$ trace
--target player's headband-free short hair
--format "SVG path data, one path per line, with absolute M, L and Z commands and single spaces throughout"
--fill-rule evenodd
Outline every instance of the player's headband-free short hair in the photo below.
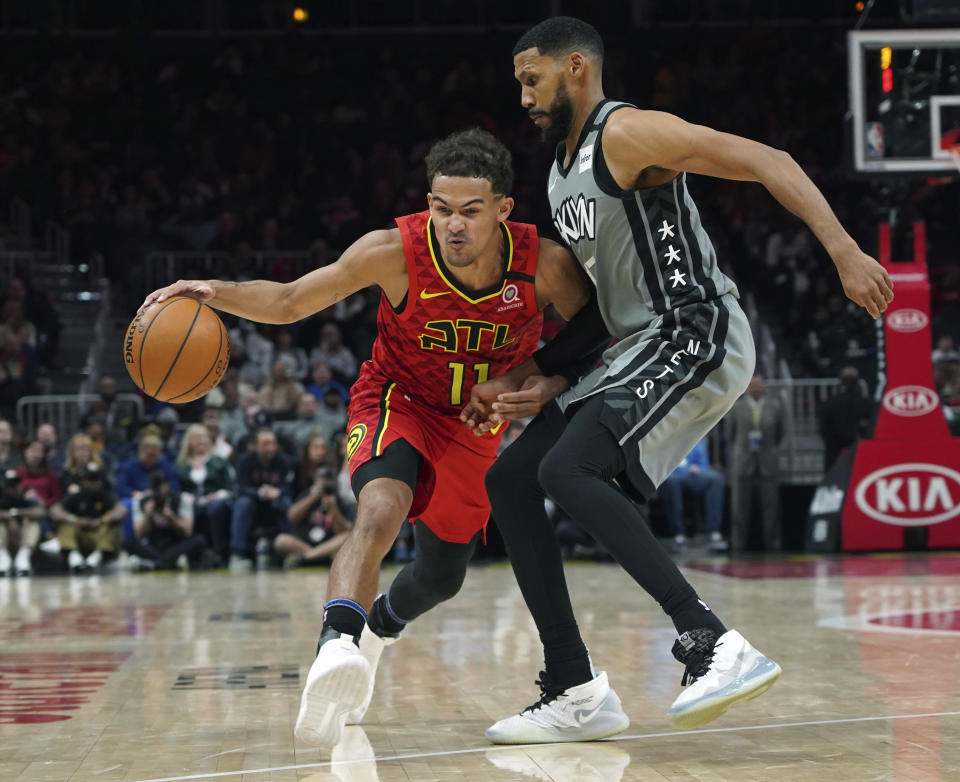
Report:
M 427 171 L 428 185 L 432 188 L 435 177 L 444 176 L 487 179 L 495 196 L 505 196 L 511 193 L 513 182 L 512 158 L 510 151 L 490 133 L 474 126 L 466 130 L 456 132 L 435 143 L 426 154 L 425 162 Z
M 604 45 L 601 37 L 593 26 L 577 18 L 566 16 L 559 16 L 549 18 L 539 23 L 523 34 L 514 47 L 512 52 L 513 56 L 528 49 L 537 48 L 541 55 L 546 55 L 556 59 L 576 51 L 593 56 L 602 61 L 604 53 Z

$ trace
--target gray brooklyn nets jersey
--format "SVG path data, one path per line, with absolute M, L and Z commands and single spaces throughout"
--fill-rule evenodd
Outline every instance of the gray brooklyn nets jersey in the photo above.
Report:
M 618 437 L 630 464 L 640 463 L 642 478 L 632 482 L 647 495 L 677 466 L 742 393 L 753 370 L 755 356 L 749 325 L 738 303 L 737 287 L 718 267 L 714 248 L 704 229 L 682 173 L 660 186 L 625 191 L 619 188 L 607 169 L 601 146 L 601 130 L 610 113 L 629 104 L 603 100 L 587 120 L 568 166 L 564 169 L 565 144 L 560 144 L 548 178 L 548 196 L 555 227 L 596 287 L 599 307 L 609 333 L 619 341 L 604 353 L 604 364 L 559 398 L 560 408 L 602 392 L 605 406 L 601 421 Z

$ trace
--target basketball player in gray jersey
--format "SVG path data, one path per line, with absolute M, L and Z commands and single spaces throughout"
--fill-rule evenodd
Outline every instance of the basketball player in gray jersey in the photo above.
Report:
M 861 251 L 838 222 L 824 198 L 789 155 L 756 142 L 687 123 L 676 117 L 605 99 L 601 83 L 603 42 L 592 26 L 565 16 L 543 21 L 522 36 L 513 53 L 523 106 L 558 151 L 546 184 L 555 226 L 596 287 L 595 306 L 584 308 L 553 342 L 516 370 L 476 387 L 461 418 L 481 431 L 502 421 L 541 412 L 487 474 L 487 490 L 520 587 L 545 645 L 540 699 L 521 713 L 495 723 L 486 733 L 494 742 L 521 743 L 592 740 L 624 730 L 628 722 L 605 675 L 593 669 L 572 613 L 557 540 L 543 507 L 544 492 L 609 551 L 671 618 L 679 635 L 671 652 L 685 667 L 682 692 L 667 712 L 676 728 L 693 728 L 711 721 L 735 703 L 760 695 L 780 676 L 781 668 L 721 621 L 698 596 L 651 533 L 624 487 L 648 499 L 690 450 L 718 422 L 747 387 L 755 365 L 753 340 L 733 282 L 718 269 L 715 252 L 687 188 L 686 172 L 762 183 L 783 206 L 805 221 L 832 257 L 847 295 L 877 319 L 893 298 L 891 281 L 882 267 Z M 568 369 L 604 344 L 610 334 L 619 341 L 603 354 L 602 366 L 580 380 Z

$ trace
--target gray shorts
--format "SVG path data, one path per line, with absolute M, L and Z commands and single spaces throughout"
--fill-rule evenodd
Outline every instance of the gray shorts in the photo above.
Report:
M 749 324 L 735 296 L 729 293 L 719 299 L 678 308 L 657 319 L 652 327 L 613 346 L 604 356 L 604 364 L 556 400 L 562 410 L 596 394 L 603 394 L 604 408 L 599 421 L 618 439 L 626 459 L 631 483 L 643 494 L 650 498 L 662 481 L 680 464 L 697 442 L 704 438 L 745 391 L 755 367 L 755 349 Z

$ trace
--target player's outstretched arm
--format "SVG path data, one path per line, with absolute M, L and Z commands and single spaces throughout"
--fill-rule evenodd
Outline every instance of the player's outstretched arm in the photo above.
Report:
M 734 180 L 760 182 L 788 210 L 806 223 L 828 252 L 836 267 L 847 296 L 877 319 L 893 298 L 892 281 L 882 266 L 861 250 L 840 224 L 823 195 L 788 153 L 748 139 L 690 123 L 664 112 L 623 109 L 612 114 L 603 131 L 603 150 L 610 172 L 621 187 L 631 188 L 644 170 L 650 167 L 701 174 Z
M 399 230 L 372 231 L 353 243 L 334 263 L 312 271 L 289 283 L 260 280 L 238 282 L 219 280 L 181 280 L 148 294 L 139 311 L 173 296 L 186 296 L 197 299 L 215 308 L 253 321 L 275 324 L 292 323 L 329 307 L 338 301 L 368 286 L 379 285 L 393 302 L 398 303 L 406 290 L 406 268 Z

